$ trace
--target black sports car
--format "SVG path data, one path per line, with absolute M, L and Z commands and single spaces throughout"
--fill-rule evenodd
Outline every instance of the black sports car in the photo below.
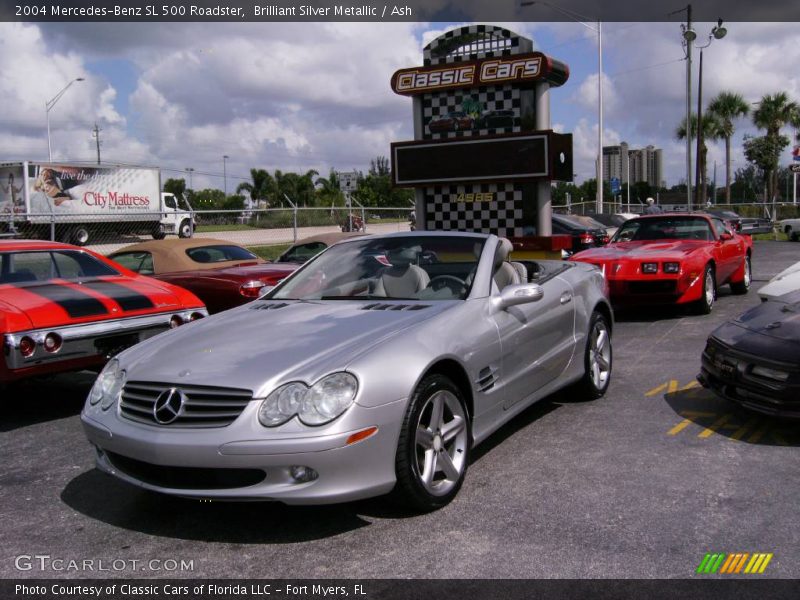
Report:
M 701 384 L 723 397 L 747 408 L 764 414 L 800 418 L 800 290 L 778 297 L 775 301 L 765 302 L 717 328 L 709 337 L 702 358 L 701 373 L 697 376 Z

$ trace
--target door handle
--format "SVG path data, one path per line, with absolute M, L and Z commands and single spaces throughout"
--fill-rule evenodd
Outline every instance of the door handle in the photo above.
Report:
M 564 305 L 565 304 L 569 303 L 572 299 L 572 294 L 568 292 L 565 292 L 561 295 L 560 300 L 560 304 Z

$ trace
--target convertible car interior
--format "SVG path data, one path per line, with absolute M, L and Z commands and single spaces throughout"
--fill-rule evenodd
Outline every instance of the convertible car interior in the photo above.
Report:
M 465 299 L 471 290 L 485 241 L 467 237 L 446 238 L 393 238 L 390 245 L 377 245 L 371 240 L 349 242 L 323 254 L 306 268 L 300 275 L 281 287 L 273 297 L 277 299 L 363 299 L 384 298 L 388 299 L 445 300 Z M 541 283 L 565 269 L 573 268 L 571 264 L 559 262 L 510 261 L 513 245 L 506 239 L 501 239 L 495 252 L 491 293 L 495 293 L 510 285 L 534 282 Z

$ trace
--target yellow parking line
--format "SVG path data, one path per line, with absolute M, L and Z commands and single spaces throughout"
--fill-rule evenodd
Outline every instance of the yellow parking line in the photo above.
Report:
M 688 426 L 692 421 L 688 419 L 685 419 L 679 423 L 667 432 L 668 435 L 676 435 Z
M 699 438 L 708 438 L 727 422 L 731 415 L 727 414 L 720 418 L 698 435 Z
M 740 440 L 749 429 L 758 423 L 759 419 L 755 418 L 752 418 L 749 420 L 732 434 L 730 439 L 736 440 Z
M 751 443 L 757 443 L 763 436 L 766 433 L 769 426 L 766 422 L 755 432 L 753 434 L 748 440 Z

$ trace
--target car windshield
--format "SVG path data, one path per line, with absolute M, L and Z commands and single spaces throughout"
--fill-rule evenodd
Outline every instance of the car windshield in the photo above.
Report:
M 58 279 L 74 280 L 95 277 L 119 275 L 119 272 L 85 252 L 79 251 L 60 250 L 58 251 L 31 251 L 0 253 L 0 284 L 16 284 L 33 283 Z
M 250 260 L 257 259 L 257 256 L 244 248 L 234 245 L 213 245 L 190 248 L 186 250 L 187 256 L 192 260 L 199 263 L 212 263 L 239 260 Z
M 477 236 L 404 236 L 400 237 L 371 238 L 338 244 L 327 250 L 272 293 L 270 299 L 336 300 L 347 299 L 398 299 L 427 301 L 465 299 L 468 295 L 486 238 Z
M 703 218 L 681 217 L 669 216 L 671 217 L 633 219 L 625 222 L 618 230 L 612 241 L 616 242 L 633 241 L 643 241 L 677 239 L 710 241 L 714 239 L 710 226 L 707 220 Z

